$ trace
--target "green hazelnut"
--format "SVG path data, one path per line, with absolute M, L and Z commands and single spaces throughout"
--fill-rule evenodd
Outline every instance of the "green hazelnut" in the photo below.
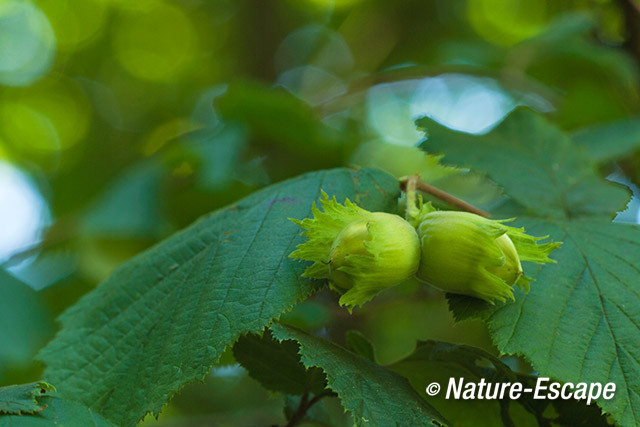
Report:
M 351 308 L 365 303 L 383 289 L 396 285 L 415 274 L 420 263 L 420 243 L 415 228 L 400 216 L 382 212 L 370 212 L 355 205 L 347 199 L 344 205 L 339 204 L 334 198 L 330 200 L 323 191 L 321 201 L 323 212 L 316 208 L 315 203 L 312 212 L 314 217 L 301 220 L 291 220 L 306 230 L 302 234 L 308 238 L 290 257 L 314 262 L 303 273 L 304 277 L 322 279 L 327 278 L 332 288 L 343 294 L 340 299 L 340 304 Z
M 505 258 L 504 264 L 497 266 L 488 266 L 487 270 L 491 273 L 501 278 L 512 287 L 523 275 L 523 270 L 516 248 L 506 232 L 494 240 L 495 242 Z
M 554 262 L 547 256 L 561 244 L 550 242 L 542 244 L 537 242 L 545 237 L 539 238 L 528 235 L 523 230 L 503 225 L 507 220 L 491 220 L 472 213 L 448 211 L 436 211 L 429 205 L 422 205 L 419 219 L 416 223 L 422 251 L 417 277 L 444 291 L 483 299 L 491 303 L 495 300 L 514 300 L 512 288 L 515 284 L 528 291 L 530 278 L 524 276 L 521 261 L 531 261 L 539 263 Z

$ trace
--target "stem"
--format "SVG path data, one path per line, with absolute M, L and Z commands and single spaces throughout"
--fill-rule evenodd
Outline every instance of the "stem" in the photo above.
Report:
M 304 417 L 309 409 L 320 400 L 325 396 L 329 396 L 334 393 L 328 390 L 315 396 L 309 401 L 309 393 L 305 392 L 302 396 L 298 406 L 296 410 L 285 426 L 286 427 L 293 427 L 297 425 Z
M 409 177 L 406 181 L 404 190 L 406 194 L 407 203 L 406 210 L 406 220 L 412 223 L 416 218 L 419 212 L 419 208 L 417 206 L 416 187 L 420 177 L 416 174 Z
M 292 427 L 298 424 L 302 420 L 308 409 L 309 397 L 309 393 L 305 392 L 302 396 L 300 400 L 299 404 L 296 410 L 291 417 L 285 427 Z
M 329 393 L 325 394 L 323 394 L 325 393 L 314 396 L 309 402 L 307 406 L 307 409 L 309 409 L 321 399 L 326 396 L 330 395 Z
M 407 194 L 407 216 L 413 215 L 416 208 L 415 203 L 415 191 L 416 189 L 434 196 L 445 202 L 451 206 L 467 212 L 473 213 L 488 218 L 492 216 L 489 213 L 474 206 L 440 189 L 420 180 L 417 174 L 410 177 L 400 179 L 400 186 Z
M 515 427 L 515 425 L 511 418 L 509 414 L 509 408 L 510 402 L 503 400 L 502 400 L 498 403 L 500 403 L 500 411 L 501 419 L 505 427 Z

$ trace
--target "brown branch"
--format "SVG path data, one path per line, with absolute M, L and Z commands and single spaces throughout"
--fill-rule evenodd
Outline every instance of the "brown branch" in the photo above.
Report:
M 482 216 L 486 218 L 492 217 L 489 213 L 470 204 L 450 194 L 419 179 L 417 174 L 410 177 L 400 179 L 400 186 L 403 191 L 406 191 L 408 187 L 414 186 L 414 188 L 428 194 L 430 194 L 443 201 L 455 208 Z
M 327 396 L 329 396 L 333 394 L 328 392 L 326 393 L 322 393 L 315 396 L 310 400 L 307 406 L 307 409 L 311 408 L 311 407 L 321 399 Z
M 292 427 L 298 424 L 303 418 L 306 413 L 308 406 L 309 393 L 305 392 L 302 396 L 300 400 L 299 404 L 296 410 L 292 415 L 285 427 Z
M 289 420 L 285 427 L 292 427 L 297 425 L 301 421 L 302 421 L 308 410 L 321 399 L 324 397 L 334 395 L 332 391 L 327 390 L 315 396 L 309 401 L 309 393 L 305 392 L 302 396 L 298 406 L 296 410 Z

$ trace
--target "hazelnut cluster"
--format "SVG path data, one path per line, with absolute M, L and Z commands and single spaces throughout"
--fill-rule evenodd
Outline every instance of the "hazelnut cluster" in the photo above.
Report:
M 490 302 L 514 299 L 512 289 L 515 284 L 528 292 L 530 279 L 524 275 L 521 260 L 539 263 L 555 262 L 547 256 L 561 244 L 552 242 L 538 243 L 547 237 L 534 237 L 525 233 L 524 229 L 505 225 L 509 220 L 492 220 L 472 213 L 453 211 L 439 211 L 421 200 L 415 207 L 408 210 L 407 220 L 395 214 L 368 211 L 347 200 L 342 205 L 322 191 L 321 210 L 314 204 L 312 209 L 313 217 L 292 221 L 305 230 L 302 234 L 309 239 L 298 247 L 289 257 L 313 262 L 303 274 L 304 278 L 329 279 L 330 287 L 342 294 L 339 302 L 350 309 L 368 301 L 383 289 L 394 286 L 413 276 L 446 292 L 468 295 Z

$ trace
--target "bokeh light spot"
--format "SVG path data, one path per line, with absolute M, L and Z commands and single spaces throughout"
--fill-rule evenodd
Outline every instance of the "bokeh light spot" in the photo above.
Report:
M 48 72 L 54 57 L 56 46 L 56 39 L 52 28 L 45 14 L 33 4 L 26 1 L 0 0 L 0 84 L 11 86 L 24 86 L 29 85 Z
M 107 4 L 104 0 L 84 0 L 80 1 L 62 0 L 38 0 L 38 5 L 48 18 L 53 28 L 57 41 L 58 49 L 62 51 L 73 51 L 88 46 L 91 41 L 95 40 L 101 31 L 106 18 Z
M 87 133 L 91 119 L 91 110 L 85 94 L 80 86 L 72 82 L 66 83 L 59 81 L 45 81 L 22 91 L 0 106 L 0 133 L 8 143 L 27 151 L 55 151 L 68 148 L 78 143 Z
M 36 110 L 24 104 L 17 102 L 8 102 L 1 105 L 0 110 L 0 122 L 3 124 L 0 130 L 7 141 L 15 146 L 28 149 L 36 149 L 48 151 L 54 151 L 59 150 L 61 146 L 59 136 L 53 124 L 50 119 Z
M 34 245 L 39 241 L 43 227 L 50 221 L 50 213 L 47 205 L 34 183 L 22 172 L 8 163 L 0 160 L 0 221 L 3 225 L 0 229 L 0 261 L 6 260 L 13 254 Z
M 416 128 L 415 120 L 425 115 L 452 129 L 475 134 L 487 132 L 505 117 L 516 106 L 525 104 L 523 95 L 517 101 L 493 79 L 452 73 L 446 73 L 439 76 L 380 84 L 369 89 L 366 98 L 368 126 L 384 141 L 395 145 L 414 146 L 423 138 L 423 133 Z
M 460 131 L 477 134 L 487 132 L 507 115 L 514 108 L 518 105 L 493 79 L 453 74 L 444 74 L 436 77 L 423 79 L 416 89 L 411 104 L 411 111 L 414 118 L 428 116 L 448 127 Z
M 422 133 L 417 130 L 411 116 L 410 94 L 415 90 L 416 80 L 409 80 L 382 84 L 372 87 L 367 93 L 366 99 L 367 111 L 367 121 L 370 127 L 385 141 L 396 145 L 413 146 L 420 140 Z
M 138 78 L 158 82 L 168 81 L 178 76 L 186 69 L 191 66 L 197 47 L 196 35 L 189 19 L 180 9 L 163 3 L 159 3 L 147 11 L 130 11 L 122 15 L 116 25 L 113 46 L 117 60 L 129 73 Z
M 498 0 L 474 0 L 467 2 L 467 10 L 469 19 L 472 26 L 478 34 L 487 40 L 495 44 L 509 46 L 538 34 L 547 25 L 547 0 L 508 1 Z

